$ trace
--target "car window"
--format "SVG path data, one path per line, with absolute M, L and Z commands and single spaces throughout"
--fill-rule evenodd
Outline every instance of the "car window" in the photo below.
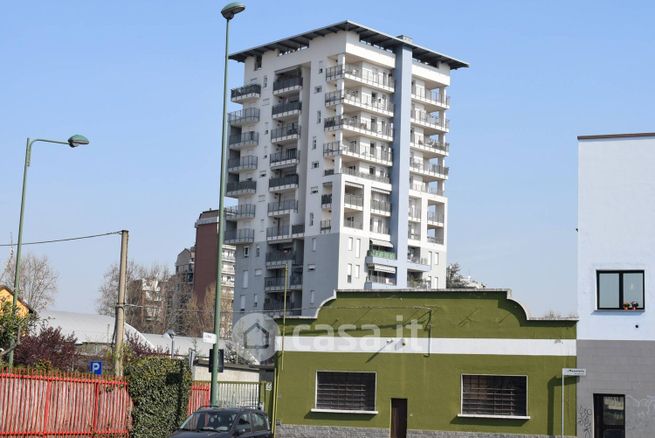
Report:
M 243 433 L 244 432 L 250 432 L 252 431 L 249 417 L 249 414 L 245 413 L 240 415 L 238 421 L 237 419 L 237 424 L 236 428 L 239 432 Z
M 231 412 L 215 412 L 207 411 L 205 412 L 197 412 L 193 414 L 184 422 L 180 428 L 184 430 L 191 430 L 195 431 L 202 430 L 226 431 L 230 429 L 236 417 L 236 414 Z
M 252 413 L 252 421 L 253 431 L 266 431 L 268 430 L 268 426 L 266 418 L 262 415 L 258 413 Z

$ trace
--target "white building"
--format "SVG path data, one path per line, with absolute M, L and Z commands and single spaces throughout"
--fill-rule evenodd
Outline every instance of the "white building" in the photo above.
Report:
M 244 85 L 231 91 L 232 102 L 243 104 L 243 109 L 230 113 L 228 196 L 238 198 L 238 206 L 229 210 L 225 243 L 237 245 L 235 312 L 282 309 L 286 267 L 288 274 L 288 309 L 295 314 L 309 314 L 336 289 L 445 287 L 447 234 L 447 201 L 445 194 L 448 121 L 445 116 L 450 104 L 446 91 L 451 70 L 468 66 L 462 62 L 417 45 L 405 36 L 393 37 L 350 21 L 346 21 L 230 55 L 244 65 Z
M 651 437 L 655 435 L 655 367 L 655 314 L 649 307 L 655 298 L 650 287 L 655 280 L 655 133 L 637 134 L 593 135 L 579 137 L 578 272 L 578 366 L 587 369 L 587 376 L 579 379 L 577 392 L 579 412 L 578 437 Z

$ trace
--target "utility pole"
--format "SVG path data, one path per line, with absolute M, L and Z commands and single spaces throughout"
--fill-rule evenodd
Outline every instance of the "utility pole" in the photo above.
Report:
M 123 344 L 125 333 L 125 308 L 126 286 L 127 256 L 129 232 L 126 230 L 121 230 L 121 245 L 119 269 L 119 278 L 118 297 L 115 312 L 115 339 L 113 360 L 114 376 L 123 376 Z

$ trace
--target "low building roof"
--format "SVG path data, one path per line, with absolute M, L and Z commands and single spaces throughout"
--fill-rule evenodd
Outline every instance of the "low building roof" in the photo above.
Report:
M 45 320 L 48 325 L 55 328 L 60 327 L 64 336 L 72 334 L 76 337 L 79 343 L 108 344 L 112 344 L 114 335 L 114 329 L 115 321 L 113 316 L 62 311 L 43 311 L 40 316 Z M 136 336 L 143 342 L 150 344 L 148 340 L 137 330 L 129 324 L 125 324 L 125 336 L 131 335 Z
M 283 52 L 297 50 L 307 47 L 312 39 L 341 31 L 350 31 L 359 34 L 361 40 L 384 49 L 392 49 L 398 46 L 407 46 L 412 48 L 414 58 L 431 66 L 438 67 L 439 62 L 447 63 L 453 69 L 468 67 L 467 63 L 415 44 L 411 40 L 401 37 L 395 37 L 349 20 L 337 23 L 252 48 L 231 54 L 229 58 L 243 63 L 248 57 L 261 55 L 268 51 L 279 50 Z

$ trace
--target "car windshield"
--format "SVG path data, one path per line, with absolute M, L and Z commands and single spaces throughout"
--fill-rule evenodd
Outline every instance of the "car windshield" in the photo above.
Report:
M 231 427 L 236 417 L 236 413 L 232 412 L 208 411 L 198 412 L 193 414 L 185 420 L 180 429 L 196 431 L 202 430 L 223 431 L 228 431 Z

